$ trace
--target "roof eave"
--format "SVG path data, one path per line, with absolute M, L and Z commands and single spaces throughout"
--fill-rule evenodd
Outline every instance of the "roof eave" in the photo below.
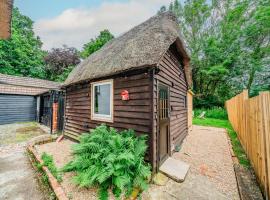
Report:
M 187 52 L 184 46 L 183 41 L 179 38 L 181 37 L 177 37 L 174 43 L 176 44 L 176 49 L 177 47 L 178 52 L 181 56 L 183 60 L 183 64 L 185 75 L 186 80 L 188 85 L 188 89 L 192 88 L 192 74 L 190 66 L 190 57 Z
M 126 70 L 119 71 L 114 73 L 111 73 L 106 75 L 98 76 L 96 77 L 83 80 L 81 80 L 79 81 L 66 84 L 63 84 L 61 87 L 61 89 L 64 89 L 70 86 L 80 84 L 87 82 L 96 81 L 94 80 L 103 79 L 107 79 L 113 77 L 115 77 L 128 72 L 132 71 L 141 70 L 149 68 L 156 68 L 157 66 L 157 64 L 153 64 L 151 65 L 146 65 L 137 67 L 133 67 Z

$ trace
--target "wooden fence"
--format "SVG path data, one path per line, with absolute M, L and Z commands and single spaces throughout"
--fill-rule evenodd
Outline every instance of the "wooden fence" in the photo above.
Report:
M 248 91 L 244 90 L 242 93 L 234 97 L 226 102 L 226 107 L 228 114 L 229 119 L 234 129 L 237 133 L 239 139 L 255 171 L 258 180 L 264 192 L 266 197 L 270 198 L 270 132 L 270 92 L 261 92 L 258 96 L 251 98 L 248 97 Z

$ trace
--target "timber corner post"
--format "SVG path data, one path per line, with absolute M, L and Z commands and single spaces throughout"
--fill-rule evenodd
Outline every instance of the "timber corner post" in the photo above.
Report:
M 192 131 L 192 127 L 193 113 L 193 98 L 194 94 L 190 88 L 187 93 L 187 100 L 186 105 L 187 103 L 188 120 L 188 130 L 189 132 Z

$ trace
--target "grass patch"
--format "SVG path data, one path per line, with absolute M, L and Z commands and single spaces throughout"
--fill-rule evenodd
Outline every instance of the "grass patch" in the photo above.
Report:
M 29 127 L 25 127 L 19 128 L 16 130 L 16 134 L 14 138 L 13 139 L 8 142 L 10 143 L 14 143 L 26 141 L 34 137 L 45 134 L 47 133 L 45 132 L 37 126 L 31 126 Z
M 12 144 L 27 141 L 32 138 L 41 135 L 46 134 L 38 125 L 36 122 L 26 122 L 22 123 L 18 123 L 14 124 L 15 127 L 19 125 L 17 124 L 20 124 L 18 128 L 15 128 L 11 127 L 11 130 L 7 130 L 7 131 L 0 135 L 0 144 Z
M 27 154 L 33 166 L 36 171 L 36 176 L 39 183 L 40 188 L 43 194 L 44 194 L 49 198 L 47 199 L 53 200 L 57 200 L 56 196 L 54 192 L 51 188 L 49 183 L 49 179 L 46 173 L 42 170 L 42 166 L 36 160 L 34 156 L 31 152 L 27 151 Z
M 231 141 L 233 150 L 241 165 L 248 168 L 250 167 L 250 163 L 240 142 L 235 131 L 233 129 L 229 121 L 227 120 L 222 119 L 206 118 L 202 119 L 196 118 L 193 119 L 193 124 L 195 125 L 208 126 L 222 128 L 226 128 Z
M 219 107 L 213 107 L 215 108 L 207 109 L 195 109 L 194 112 L 194 116 L 196 117 L 201 116 L 199 115 L 203 112 L 205 112 L 205 115 L 203 115 L 207 118 L 222 119 L 226 119 L 224 120 L 228 119 L 227 111 L 223 108 Z
M 61 172 L 60 174 L 56 166 L 55 165 L 52 155 L 50 155 L 44 152 L 41 157 L 43 161 L 43 162 L 42 166 L 47 166 L 49 170 L 52 174 L 57 180 L 58 182 L 62 182 L 62 177 Z
M 35 132 L 40 131 L 45 132 L 42 130 L 37 126 L 28 126 L 26 127 L 22 127 L 17 129 L 16 132 L 18 134 L 27 134 L 29 132 Z

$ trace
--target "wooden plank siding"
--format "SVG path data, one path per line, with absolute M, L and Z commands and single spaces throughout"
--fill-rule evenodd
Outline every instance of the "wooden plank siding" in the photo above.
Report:
M 164 84 L 169 87 L 169 91 L 170 95 L 169 94 L 170 108 L 170 139 L 169 143 L 170 147 L 170 154 L 174 149 L 175 145 L 179 145 L 184 139 L 188 132 L 187 102 L 187 92 L 188 88 L 184 72 L 179 61 L 176 58 L 170 50 L 165 53 L 158 66 L 160 71 L 155 75 L 154 86 L 154 97 L 153 101 L 154 109 L 154 114 L 153 131 L 157 133 L 153 139 L 155 144 L 159 144 L 158 137 L 158 128 L 159 130 L 158 121 L 159 117 L 157 112 L 158 108 L 158 84 L 160 83 Z M 158 156 L 158 145 L 154 149 L 154 155 Z M 154 158 L 157 160 L 159 158 Z
M 69 87 L 66 91 L 65 124 L 64 132 L 72 135 L 76 137 L 85 132 L 89 132 L 89 129 L 92 129 L 101 124 L 104 123 L 119 130 L 130 129 L 134 129 L 137 134 L 151 134 L 152 130 L 151 119 L 152 119 L 151 88 L 151 81 L 149 73 L 144 73 L 135 75 L 127 77 L 118 77 L 114 78 L 114 95 L 113 118 L 113 123 L 103 122 L 91 120 L 91 86 L 89 82 L 82 85 Z M 122 101 L 120 94 L 122 90 L 129 90 L 130 101 Z
M 169 87 L 170 125 L 170 151 L 174 150 L 175 145 L 180 144 L 188 132 L 187 101 L 187 84 L 184 72 L 179 62 L 171 51 L 169 50 L 160 61 L 158 66 L 158 70 L 145 70 L 132 75 L 126 76 L 120 75 L 113 78 L 114 101 L 113 110 L 113 123 L 106 122 L 106 124 L 119 130 L 128 129 L 134 129 L 137 134 L 149 134 L 149 146 L 146 159 L 151 162 L 153 168 L 153 172 L 156 172 L 158 167 L 158 139 L 159 135 L 158 118 L 158 84 L 163 83 Z M 77 137 L 82 133 L 86 132 L 105 122 L 91 120 L 91 85 L 89 82 L 84 84 L 69 86 L 66 90 L 65 125 L 64 132 L 73 137 Z M 124 90 L 128 90 L 129 94 L 130 100 L 122 102 L 120 92 Z

